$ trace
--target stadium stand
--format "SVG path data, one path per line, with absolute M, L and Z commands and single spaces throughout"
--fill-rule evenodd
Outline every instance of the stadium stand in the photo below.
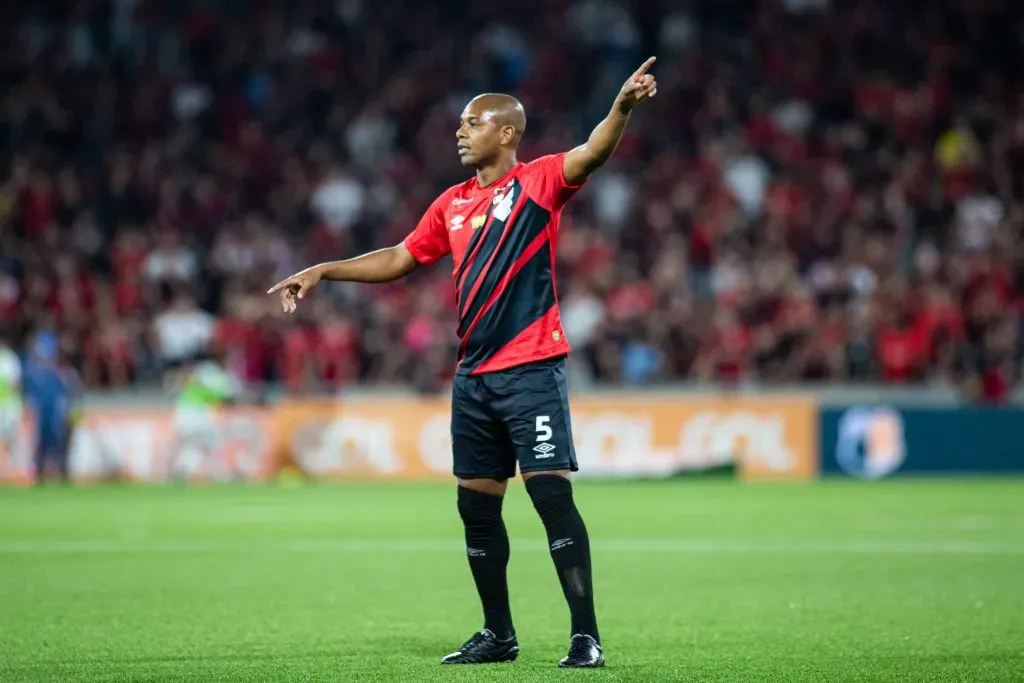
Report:
M 455 157 L 455 122 L 466 99 L 481 91 L 510 91 L 524 100 L 530 117 L 523 158 L 565 149 L 583 140 L 626 75 L 648 54 L 658 54 L 659 97 L 635 119 L 616 157 L 567 208 L 558 272 L 566 334 L 575 348 L 576 372 L 594 381 L 635 386 L 682 380 L 727 382 L 929 382 L 960 386 L 972 399 L 1002 401 L 1020 378 L 1022 296 L 1024 292 L 1024 99 L 1018 3 L 987 0 L 906 3 L 847 0 L 676 3 L 656 0 L 481 0 L 452 11 L 446 2 L 103 1 L 7 3 L 0 12 L 0 81 L 0 324 L 22 345 L 43 329 L 58 332 L 64 352 L 92 388 L 155 383 L 174 363 L 212 349 L 248 384 L 280 383 L 297 393 L 351 384 L 411 383 L 427 392 L 443 388 L 455 354 L 451 272 L 443 266 L 388 286 L 325 286 L 292 318 L 263 293 L 269 285 L 305 264 L 352 255 L 402 239 L 437 192 L 467 176 Z

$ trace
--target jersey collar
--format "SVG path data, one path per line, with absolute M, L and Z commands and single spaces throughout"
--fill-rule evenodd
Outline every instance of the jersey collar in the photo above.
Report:
M 508 170 L 504 175 L 486 186 L 480 186 L 475 175 L 470 180 L 470 189 L 475 192 L 489 190 L 500 187 L 502 183 L 519 170 L 522 166 L 526 165 L 521 161 L 517 161 L 515 165 Z

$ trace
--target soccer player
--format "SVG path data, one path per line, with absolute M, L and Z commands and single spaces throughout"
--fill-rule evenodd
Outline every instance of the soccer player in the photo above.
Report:
M 37 484 L 43 483 L 47 461 L 55 461 L 61 481 L 67 484 L 70 480 L 69 461 L 70 437 L 80 392 L 80 385 L 77 375 L 62 361 L 59 343 L 55 335 L 44 331 L 35 339 L 24 382 L 24 394 L 35 411 L 36 431 L 35 480 Z
M 468 561 L 483 608 L 484 628 L 441 662 L 451 665 L 514 661 L 519 651 L 510 611 L 506 575 L 510 543 L 500 514 L 508 479 L 515 475 L 517 462 L 529 496 L 545 527 L 551 554 L 571 616 L 571 637 L 568 655 L 558 663 L 563 667 L 599 667 L 605 663 L 594 610 L 588 533 L 574 502 L 569 472 L 578 470 L 571 433 L 565 363 L 570 348 L 561 327 L 554 280 L 555 252 L 561 211 L 567 202 L 616 149 L 635 106 L 656 95 L 656 80 L 647 72 L 655 61 L 652 56 L 625 82 L 605 119 L 595 127 L 584 145 L 523 164 L 515 154 L 526 126 L 525 110 L 515 98 L 504 94 L 479 94 L 463 109 L 457 133 L 457 148 L 462 164 L 476 169 L 475 177 L 448 189 L 432 203 L 413 231 L 402 243 L 347 260 L 318 264 L 273 285 L 267 293 L 279 292 L 284 310 L 290 313 L 319 281 L 390 282 L 452 253 L 461 342 L 453 387 L 451 427 L 458 510 L 464 524 Z
M 0 329 L 0 463 L 4 457 L 15 459 L 21 425 L 23 410 L 21 393 L 22 375 L 21 362 L 16 352 L 8 345 L 4 336 L 4 331 Z
M 217 418 L 221 406 L 235 402 L 242 395 L 242 384 L 208 353 L 204 352 L 187 361 L 173 420 L 173 435 L 169 461 L 170 478 L 184 480 L 200 471 L 210 472 L 215 479 L 225 480 L 233 476 L 229 463 L 218 461 L 214 459 L 219 434 Z

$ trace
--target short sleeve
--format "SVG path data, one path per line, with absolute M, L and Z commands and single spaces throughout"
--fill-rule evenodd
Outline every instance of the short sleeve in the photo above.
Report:
M 425 212 L 414 230 L 405 238 L 404 243 L 412 256 L 420 265 L 432 265 L 451 252 L 451 248 L 445 223 L 444 206 L 449 193 L 445 193 L 436 199 Z
M 528 190 L 536 200 L 547 208 L 554 211 L 560 210 L 586 182 L 586 180 L 577 185 L 570 185 L 566 180 L 564 173 L 564 160 L 566 152 L 541 157 L 527 164 L 527 175 L 531 186 Z

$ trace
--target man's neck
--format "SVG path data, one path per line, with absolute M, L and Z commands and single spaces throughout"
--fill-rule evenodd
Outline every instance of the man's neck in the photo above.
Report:
M 482 188 L 486 188 L 498 180 L 511 170 L 517 162 L 514 154 L 492 164 L 477 169 L 476 176 L 478 186 Z

